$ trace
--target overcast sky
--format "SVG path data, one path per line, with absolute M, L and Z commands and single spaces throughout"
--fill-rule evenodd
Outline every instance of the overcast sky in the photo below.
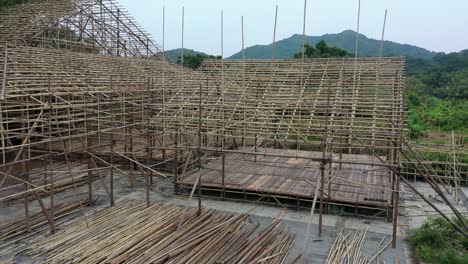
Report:
M 221 10 L 224 10 L 224 54 L 226 58 L 241 49 L 241 16 L 244 16 L 245 43 L 246 47 L 258 44 L 268 44 L 272 42 L 273 36 L 275 5 L 279 5 L 277 33 L 277 40 L 287 38 L 296 33 L 302 33 L 303 13 L 304 0 L 118 0 L 145 29 L 150 32 L 158 43 L 162 45 L 162 9 L 166 6 L 166 50 L 181 47 L 181 27 L 182 7 L 185 6 L 185 42 L 184 47 L 212 54 L 221 54 L 220 25 Z M 372 38 L 380 39 L 385 9 L 388 9 L 386 40 L 415 45 L 434 51 L 452 52 L 468 49 L 468 0 L 361 0 L 361 13 L 360 32 Z M 337 33 L 349 29 L 356 30 L 357 20 L 358 0 L 308 0 L 306 30 L 306 35 L 322 35 L 328 33 Z

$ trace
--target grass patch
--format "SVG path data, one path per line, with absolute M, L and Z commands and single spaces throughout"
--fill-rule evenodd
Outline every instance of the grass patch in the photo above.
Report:
M 442 264 L 464 264 L 468 263 L 468 239 L 456 232 L 450 224 L 450 223 L 441 217 L 434 217 L 428 219 L 422 226 L 412 229 L 408 241 L 416 251 L 418 259 L 427 263 Z

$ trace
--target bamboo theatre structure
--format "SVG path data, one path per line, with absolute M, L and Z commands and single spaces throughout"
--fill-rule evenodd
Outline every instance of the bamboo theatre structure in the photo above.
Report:
M 156 178 L 167 178 L 173 181 L 174 193 L 193 196 L 196 189 L 200 204 L 202 196 L 271 203 L 300 208 L 319 204 L 320 233 L 323 215 L 342 211 L 359 215 L 378 215 L 394 221 L 394 242 L 396 235 L 400 181 L 410 185 L 411 177 L 424 177 L 437 187 L 441 179 L 455 190 L 459 188 L 461 178 L 466 177 L 461 160 L 466 150 L 453 141 L 451 159 L 446 162 L 445 176 L 430 167 L 405 138 L 405 59 L 400 57 L 305 59 L 301 60 L 206 60 L 197 71 L 170 63 L 165 57 L 164 50 L 118 4 L 110 0 L 31 0 L 33 1 L 0 11 L 0 73 L 1 83 L 0 106 L 0 202 L 15 200 L 24 203 L 24 217 L 0 231 L 0 237 L 6 238 L 32 231 L 37 225 L 46 224 L 52 233 L 57 232 L 56 219 L 94 202 L 96 185 L 104 187 L 110 205 L 114 207 L 115 176 L 128 178 L 128 187 L 135 187 L 139 178 L 143 178 L 146 195 L 146 206 L 151 207 L 151 194 Z M 253 242 L 244 250 L 231 252 L 249 252 L 254 260 L 268 259 L 272 263 L 280 263 L 294 239 L 288 232 L 270 232 L 269 240 L 263 242 L 271 247 L 269 254 L 260 254 Z M 58 206 L 57 193 L 74 189 L 74 204 Z M 231 225 L 238 240 L 246 235 L 243 220 Z M 203 255 L 166 255 L 158 257 L 180 261 Z M 184 217 L 179 210 L 158 205 L 153 207 L 170 211 L 173 218 Z M 146 260 L 152 258 L 135 249 L 131 258 Z M 76 192 L 78 186 L 87 186 L 86 198 Z M 40 207 L 40 212 L 31 211 L 31 200 L 36 200 Z M 214 223 L 219 224 L 229 218 L 216 216 Z M 411 157 L 404 155 L 403 148 L 411 149 Z M 112 257 L 102 252 L 88 252 Z M 78 238 L 83 245 L 90 241 Z M 214 259 L 213 252 L 204 252 Z M 187 236 L 184 243 L 192 242 Z

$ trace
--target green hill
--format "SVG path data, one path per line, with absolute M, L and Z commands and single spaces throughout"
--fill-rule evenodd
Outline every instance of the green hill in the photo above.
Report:
M 179 47 L 178 49 L 174 49 L 166 51 L 165 50 L 165 54 L 166 58 L 170 60 L 171 62 L 176 63 L 178 59 L 181 54 L 181 50 Z M 195 55 L 197 54 L 209 56 L 208 54 L 201 52 L 196 51 L 191 49 L 188 49 L 184 48 L 184 55 L 188 55 L 190 54 Z
M 326 34 L 322 36 L 306 36 L 306 42 L 312 45 L 316 44 L 323 39 L 328 45 L 337 47 L 343 49 L 352 54 L 355 52 L 355 48 L 356 32 L 351 30 L 347 30 L 337 34 Z M 419 47 L 406 44 L 401 44 L 390 41 L 385 41 L 383 53 L 384 56 L 409 56 L 414 58 L 427 59 L 433 58 L 437 53 Z M 278 59 L 288 59 L 293 58 L 294 54 L 301 51 L 302 35 L 296 34 L 288 38 L 278 41 L 275 46 L 275 57 Z M 380 44 L 380 40 L 372 39 L 360 34 L 359 39 L 359 56 L 376 56 L 379 54 Z M 245 49 L 246 59 L 271 59 L 272 44 L 268 45 L 256 45 Z M 238 52 L 227 59 L 242 59 L 242 52 Z

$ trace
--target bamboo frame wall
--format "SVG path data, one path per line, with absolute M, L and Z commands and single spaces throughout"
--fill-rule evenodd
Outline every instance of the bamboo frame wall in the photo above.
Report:
M 460 201 L 460 186 L 467 184 L 468 180 L 468 162 L 467 164 L 468 151 L 464 135 L 457 135 L 452 131 L 450 138 L 446 143 L 438 143 L 431 141 L 412 144 L 411 148 L 415 150 L 416 156 L 411 153 L 406 153 L 403 163 L 404 167 L 403 173 L 410 179 L 416 182 L 421 175 L 420 171 L 425 170 L 433 177 L 442 185 L 446 188 L 447 192 L 451 194 L 455 201 Z
M 297 61 L 266 62 L 258 61 L 239 62 L 235 61 L 224 62 L 210 61 L 204 63 L 200 70 L 204 79 L 183 78 L 179 95 L 166 105 L 164 128 L 197 131 L 199 124 L 198 115 L 199 99 L 201 95 L 202 130 L 209 131 L 211 136 L 216 135 L 235 138 L 240 142 L 259 138 L 284 144 L 309 144 L 319 145 L 323 138 L 327 116 L 329 120 L 328 127 L 331 140 L 330 144 L 334 149 L 348 152 L 362 150 L 363 146 L 350 136 L 351 132 L 368 146 L 384 152 L 388 149 L 389 142 L 398 136 L 399 130 L 389 119 L 399 125 L 403 119 L 404 62 L 403 58 L 360 59 L 355 67 L 353 59 L 319 59 L 308 61 L 301 69 L 301 63 Z M 194 82 L 201 83 L 199 88 Z
M 153 166 L 171 161 L 171 152 L 149 151 L 146 147 L 158 144 L 156 134 L 148 129 L 149 117 L 152 113 L 151 106 L 160 104 L 165 88 L 170 96 L 180 72 L 180 67 L 162 61 L 112 56 L 42 48 L 9 45 L 1 47 L 0 59 L 4 64 L 0 72 L 2 87 L 0 99 L 0 139 L 1 143 L 0 188 L 2 195 L 0 201 L 23 197 L 25 205 L 25 227 L 30 228 L 29 196 L 35 197 L 40 203 L 42 210 L 53 230 L 54 208 L 54 193 L 65 185 L 72 189 L 86 183 L 89 188 L 87 201 L 93 202 L 93 180 L 101 181 L 113 205 L 113 182 L 114 174 L 127 175 L 130 187 L 134 185 L 138 174 L 146 178 L 146 185 L 149 192 L 153 174 L 167 177 L 167 174 L 153 169 L 145 164 Z M 50 196 L 50 202 L 44 203 L 43 195 Z M 168 138 L 162 141 L 170 146 L 172 140 Z M 190 70 L 186 70 L 185 77 L 195 73 Z M 85 204 L 84 200 L 76 196 L 80 205 Z M 163 85 L 165 78 L 173 80 Z
M 146 58 L 160 58 L 161 54 L 159 45 L 152 39 L 150 34 L 142 29 L 130 16 L 126 11 L 111 0 L 35 0 L 29 3 L 19 5 L 0 11 L 0 43 L 8 43 L 16 45 L 20 45 L 67 49 L 69 50 L 99 53 L 105 55 L 141 57 Z
M 198 71 L 199 75 L 184 76 L 181 72 L 179 88 L 175 95 L 164 101 L 163 108 L 155 116 L 152 123 L 155 130 L 173 134 L 177 140 L 175 146 L 176 155 L 189 152 L 190 159 L 176 161 L 176 190 L 188 173 L 200 168 L 202 161 L 218 156 L 224 158 L 227 153 L 247 154 L 255 156 L 276 156 L 308 159 L 322 164 L 319 169 L 325 174 L 325 166 L 332 164 L 350 164 L 400 168 L 399 151 L 401 147 L 400 136 L 402 132 L 404 111 L 403 95 L 404 89 L 404 58 L 367 58 L 356 60 L 346 59 L 315 59 L 302 63 L 298 61 L 205 61 Z M 391 184 L 391 193 L 397 190 L 395 175 L 388 170 L 388 180 Z M 318 157 L 300 156 L 302 150 L 322 152 Z M 383 164 L 373 158 L 374 154 L 384 156 L 389 164 Z M 278 154 L 276 150 L 281 148 L 297 150 L 292 153 Z M 337 154 L 363 154 L 371 157 L 368 161 L 357 155 L 332 155 Z M 386 210 L 392 207 L 392 201 L 386 206 Z

